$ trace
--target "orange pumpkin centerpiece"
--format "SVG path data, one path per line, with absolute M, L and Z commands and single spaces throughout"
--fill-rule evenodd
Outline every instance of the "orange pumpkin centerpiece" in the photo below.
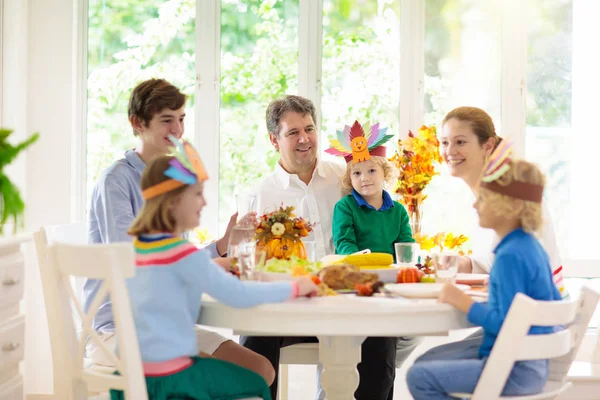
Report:
M 313 225 L 307 222 L 300 217 L 296 217 L 293 213 L 294 207 L 282 207 L 275 211 L 262 215 L 256 228 L 257 250 L 266 252 L 266 259 L 274 258 L 289 260 L 292 255 L 302 259 L 306 259 L 306 250 L 301 238 L 307 236 L 312 230 Z

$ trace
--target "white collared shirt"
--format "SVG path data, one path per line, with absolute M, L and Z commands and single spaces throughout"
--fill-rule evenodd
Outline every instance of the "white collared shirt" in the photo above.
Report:
M 257 208 L 259 215 L 276 210 L 281 206 L 295 206 L 294 213 L 310 222 L 316 224 L 307 240 L 314 240 L 316 244 L 316 254 L 317 260 L 328 254 L 334 254 L 334 249 L 332 237 L 332 219 L 334 206 L 343 197 L 341 183 L 341 179 L 345 171 L 345 165 L 327 160 L 319 160 L 308 185 L 301 181 L 297 175 L 288 173 L 277 163 L 274 173 L 263 180 L 254 190 L 257 197 Z

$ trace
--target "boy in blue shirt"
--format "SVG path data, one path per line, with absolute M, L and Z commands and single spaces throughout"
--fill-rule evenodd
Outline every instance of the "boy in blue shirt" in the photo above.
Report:
M 415 400 L 442 399 L 452 399 L 449 393 L 473 393 L 513 299 L 517 293 L 523 293 L 536 300 L 561 300 L 561 296 L 553 282 L 548 256 L 534 234 L 542 227 L 542 197 L 544 185 L 544 177 L 537 167 L 528 162 L 508 159 L 506 149 L 501 147 L 492 156 L 483 177 L 474 206 L 478 213 L 481 227 L 494 230 L 501 239 L 495 250 L 495 260 L 490 274 L 488 303 L 479 303 L 450 283 L 445 284 L 439 299 L 466 313 L 470 322 L 483 327 L 483 336 L 448 344 L 432 349 L 416 360 L 407 373 L 408 387 Z M 548 378 L 548 360 L 528 360 L 515 363 L 503 390 L 502 396 L 515 396 L 530 395 L 541 392 Z M 532 327 L 529 334 L 542 334 L 551 332 L 553 327 Z

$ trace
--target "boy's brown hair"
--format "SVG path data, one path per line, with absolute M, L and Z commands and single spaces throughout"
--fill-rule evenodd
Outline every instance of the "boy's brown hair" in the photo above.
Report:
M 514 217 L 518 217 L 524 230 L 531 233 L 539 232 L 543 226 L 542 203 L 520 199 L 492 191 L 483 187 L 479 187 L 479 194 L 480 198 L 487 203 L 496 215 Z M 502 186 L 508 186 L 514 181 L 543 186 L 545 185 L 545 179 L 544 175 L 536 165 L 523 160 L 512 160 L 510 163 L 510 169 L 495 181 Z
M 384 188 L 388 188 L 393 187 L 394 183 L 398 176 L 398 172 L 396 168 L 391 163 L 387 158 L 378 156 L 371 156 L 370 159 L 374 164 L 382 167 L 384 176 Z M 352 161 L 347 163 L 346 171 L 341 181 L 343 192 L 346 195 L 351 193 L 353 188 L 351 179 L 351 175 L 353 171 L 353 167 L 356 163 Z
M 170 206 L 178 199 L 188 186 L 188 184 L 145 201 L 142 208 L 129 228 L 128 234 L 134 236 L 156 232 L 174 232 L 176 228 L 176 222 L 170 211 Z M 141 187 L 142 191 L 146 189 L 169 179 L 164 173 L 169 167 L 169 162 L 175 158 L 172 156 L 160 156 L 155 158 L 146 166 L 141 179 Z
M 166 108 L 173 110 L 177 110 L 184 106 L 186 99 L 186 95 L 182 93 L 179 89 L 164 79 L 158 79 L 154 78 L 139 83 L 133 90 L 129 99 L 128 114 L 129 121 L 133 117 L 147 127 L 155 114 Z M 133 131 L 135 136 L 140 134 L 134 129 Z

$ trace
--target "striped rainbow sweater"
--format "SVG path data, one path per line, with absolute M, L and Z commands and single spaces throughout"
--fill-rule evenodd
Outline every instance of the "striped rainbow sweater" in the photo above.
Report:
M 250 307 L 263 303 L 284 301 L 293 296 L 293 282 L 273 282 L 269 283 L 241 281 L 214 263 L 206 252 L 197 248 L 188 241 L 168 233 L 141 235 L 134 240 L 136 271 L 136 275 L 127 281 L 133 314 L 143 362 L 147 364 L 164 363 L 198 354 L 194 326 L 200 314 L 202 294 L 206 293 L 223 303 L 232 307 Z

